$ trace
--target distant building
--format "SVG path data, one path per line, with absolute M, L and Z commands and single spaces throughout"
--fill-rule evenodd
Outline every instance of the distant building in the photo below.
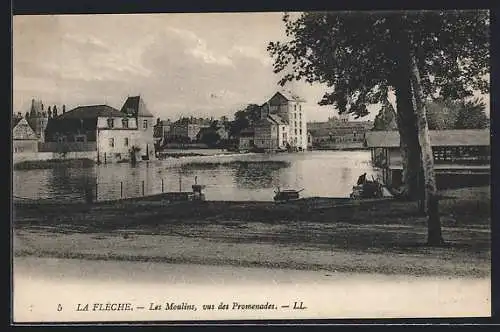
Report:
M 172 123 L 170 119 L 164 120 L 159 120 L 158 118 L 158 120 L 154 127 L 154 134 L 153 134 L 155 146 L 160 147 L 165 143 L 165 138 L 167 138 L 168 137 L 171 130 Z
M 444 174 L 480 174 L 489 175 L 491 154 L 490 147 L 490 131 L 487 129 L 479 129 L 477 130 L 433 130 L 429 131 L 430 139 L 432 147 L 434 159 L 434 168 L 437 175 Z M 398 187 L 402 184 L 402 176 L 403 164 L 400 149 L 400 140 L 398 131 L 373 131 L 367 132 L 365 143 L 366 147 L 370 148 L 372 153 L 372 163 L 382 170 L 384 182 L 389 186 Z
M 13 153 L 30 152 L 38 152 L 38 138 L 35 132 L 28 122 L 26 118 L 18 115 L 13 118 L 11 123 L 13 146 Z
M 307 124 L 310 135 L 310 144 L 312 148 L 321 149 L 363 148 L 366 132 L 371 130 L 373 126 L 373 122 L 369 121 L 349 121 L 346 116 L 342 116 L 340 119 L 332 118 L 325 122 L 311 122 Z
M 45 138 L 45 129 L 48 123 L 49 115 L 44 108 L 44 103 L 40 100 L 32 99 L 30 111 L 26 115 L 26 119 L 35 132 L 36 135 L 39 142 L 44 142 Z
M 197 118 L 191 117 L 189 118 L 182 118 L 174 122 L 171 126 L 168 136 L 170 140 L 186 141 L 187 140 L 191 142 L 196 141 L 199 131 L 203 128 L 208 128 L 211 124 L 211 120 L 207 119 Z

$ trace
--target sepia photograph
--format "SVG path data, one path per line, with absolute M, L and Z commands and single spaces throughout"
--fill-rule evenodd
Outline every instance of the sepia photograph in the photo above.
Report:
M 314 319 L 491 318 L 490 10 L 373 10 L 361 11 L 13 15 L 12 20 L 12 49 L 11 172 L 12 322 L 25 324 L 307 320 Z

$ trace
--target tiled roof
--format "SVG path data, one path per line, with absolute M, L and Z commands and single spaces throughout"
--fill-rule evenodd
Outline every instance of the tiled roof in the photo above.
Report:
M 276 123 L 276 124 L 281 125 L 285 125 L 287 124 L 279 115 L 275 114 L 268 114 L 268 117 Z
M 11 125 L 11 129 L 15 128 L 15 127 L 22 119 L 22 117 L 18 117 L 14 116 L 13 118 L 12 116 Z
M 65 113 L 63 113 L 57 116 L 57 119 L 88 119 L 102 117 L 123 117 L 123 113 L 112 107 L 105 105 L 91 105 L 87 106 L 79 106 Z
M 39 137 L 37 137 L 35 132 L 31 126 L 29 124 L 25 118 L 22 118 L 17 121 L 16 125 L 12 128 L 12 138 L 16 140 L 35 140 Z
M 140 96 L 135 96 L 131 97 L 128 97 L 121 109 L 121 113 L 122 112 L 126 113 L 135 117 L 137 116 L 148 117 L 153 117 L 155 116 L 151 113 L 150 113 L 145 104 L 143 100 Z
M 294 93 L 290 91 L 286 91 L 284 90 L 276 93 L 276 94 L 280 94 L 286 99 L 290 101 L 294 101 L 305 102 L 305 100 L 299 96 Z
M 490 131 L 487 129 L 479 129 L 475 130 L 469 129 L 471 130 L 437 130 L 429 131 L 430 138 L 432 146 L 490 146 Z M 370 131 L 366 133 L 366 143 L 367 147 L 400 147 L 399 131 Z

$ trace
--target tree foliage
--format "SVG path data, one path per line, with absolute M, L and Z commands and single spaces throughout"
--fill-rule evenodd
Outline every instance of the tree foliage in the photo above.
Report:
M 372 130 L 377 131 L 386 131 L 397 130 L 396 113 L 394 109 L 390 103 L 386 103 L 381 109 L 377 115 L 374 120 L 374 124 Z
M 484 129 L 489 127 L 489 119 L 485 112 L 486 106 L 484 102 L 476 99 L 477 100 L 464 102 L 458 112 L 457 117 L 455 124 L 455 129 Z
M 301 80 L 324 83 L 329 87 L 319 104 L 325 105 L 332 104 L 341 112 L 351 112 L 363 117 L 368 114 L 367 105 L 385 101 L 390 88 L 397 85 L 397 68 L 400 57 L 400 47 L 407 47 L 416 56 L 421 74 L 423 91 L 425 96 L 440 96 L 446 98 L 461 98 L 472 95 L 475 90 L 488 91 L 488 83 L 485 77 L 489 70 L 489 12 L 476 10 L 466 11 L 451 10 L 453 11 L 379 12 L 319 12 L 303 13 L 296 19 L 291 19 L 288 14 L 284 14 L 285 32 L 290 41 L 284 42 L 269 42 L 268 50 L 274 59 L 274 73 L 285 73 L 279 83 L 283 85 L 290 80 Z M 402 45 L 401 30 L 408 34 L 408 45 Z
M 230 126 L 229 133 L 231 137 L 235 137 L 239 136 L 239 134 L 243 129 L 247 128 L 256 121 L 260 119 L 260 115 L 261 109 L 259 105 L 255 104 L 249 104 L 243 109 L 236 112 L 234 116 L 234 120 Z
M 489 119 L 486 114 L 486 104 L 480 99 L 473 99 L 475 100 L 463 101 L 438 100 L 427 102 L 427 118 L 430 131 L 431 130 L 473 129 L 483 129 L 488 127 L 489 123 Z

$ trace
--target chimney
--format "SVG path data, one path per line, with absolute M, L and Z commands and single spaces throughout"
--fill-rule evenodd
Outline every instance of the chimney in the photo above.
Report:
M 17 115 L 18 118 L 22 118 L 22 113 L 20 112 L 18 112 Z
M 48 118 L 52 118 L 52 111 L 49 105 L 48 112 Z
M 65 104 L 63 104 L 62 109 L 63 115 L 66 111 L 66 109 Z
M 41 108 L 42 112 L 44 109 L 44 105 L 45 104 L 41 103 Z
M 53 116 L 56 117 L 57 117 L 58 113 L 57 115 L 57 108 L 55 104 L 53 107 Z

